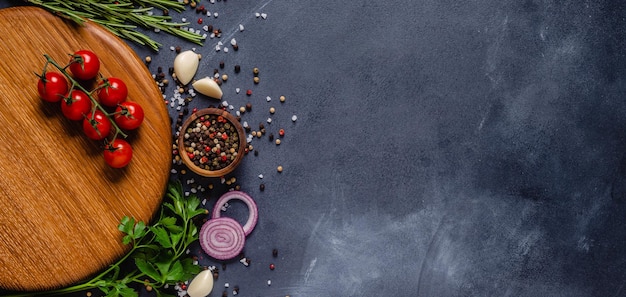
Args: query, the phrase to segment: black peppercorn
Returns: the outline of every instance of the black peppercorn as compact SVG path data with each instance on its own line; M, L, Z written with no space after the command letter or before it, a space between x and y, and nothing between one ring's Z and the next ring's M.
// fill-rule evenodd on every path
M241 69L240 65L235 65L234 68L235 73L239 73L241 70Z
M220 61L219 64L219 66L222 70L225 66L225 65L224 61Z
M265 187L265 186L262 182L259 186L260 191L264 191Z
M277 257L278 255L278 250L277 249L273 249L272 251L272 255L273 257Z

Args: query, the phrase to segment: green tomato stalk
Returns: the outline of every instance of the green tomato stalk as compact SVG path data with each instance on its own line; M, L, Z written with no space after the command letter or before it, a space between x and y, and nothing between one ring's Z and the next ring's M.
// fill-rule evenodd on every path
M166 194L167 201L163 202L157 219L150 225L127 216L121 220L118 229L125 234L122 240L124 244L130 245L130 249L122 258L88 281L65 288L48 291L4 295L5 297L54 296L94 289L102 291L106 297L138 297L137 286L148 286L152 287L157 296L164 297L175 296L161 291L167 285L172 286L190 279L200 272L201 268L193 262L191 258L186 256L186 252L191 244L198 240L198 230L193 221L195 217L208 212L200 206L200 201L194 194L184 198L181 182L177 181L169 185Z

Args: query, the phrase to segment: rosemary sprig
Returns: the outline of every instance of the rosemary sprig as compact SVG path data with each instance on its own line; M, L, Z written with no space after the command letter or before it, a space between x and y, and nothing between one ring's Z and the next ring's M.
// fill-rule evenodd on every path
M185 8L184 4L176 0L119 0L115 1L89 0L76 0L72 1L60 0L23 0L29 3L39 6L51 12L80 24L90 21L101 25L115 35L142 45L146 45L157 52L162 45L147 35L136 30L140 27L166 33L200 45L205 39L202 35L183 29L189 22L173 22L170 15L153 15L154 9L182 12Z

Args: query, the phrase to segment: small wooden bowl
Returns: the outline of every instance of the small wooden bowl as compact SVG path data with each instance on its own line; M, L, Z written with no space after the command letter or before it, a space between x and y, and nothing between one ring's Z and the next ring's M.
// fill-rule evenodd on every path
M216 108L204 108L193 113L183 124L178 137L178 148L181 159L188 168L199 175L207 177L221 177L231 172L239 165L245 154L245 149L247 145L245 132L240 122L231 114L228 111ZM225 167L218 170L209 170L196 166L188 155L185 146L185 135L188 128L194 121L201 117L208 115L212 115L221 116L234 126L238 134L239 143L237 151L237 155L231 163Z

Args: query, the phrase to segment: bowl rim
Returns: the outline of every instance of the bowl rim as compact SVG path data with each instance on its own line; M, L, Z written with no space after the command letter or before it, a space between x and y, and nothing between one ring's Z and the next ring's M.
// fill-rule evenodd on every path
M182 124L180 132L178 136L177 145L180 157L183 163L192 171L202 176L209 177L221 177L231 172L238 167L244 156L247 143L244 130L238 119L226 110L212 107L200 109L190 115ZM234 126L239 136L239 144L236 158L227 166L218 170L208 170L200 168L194 164L186 153L184 142L184 136L189 125L199 118L206 115L213 115L222 116Z

